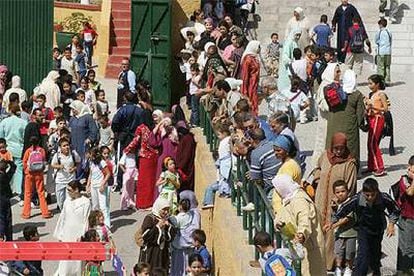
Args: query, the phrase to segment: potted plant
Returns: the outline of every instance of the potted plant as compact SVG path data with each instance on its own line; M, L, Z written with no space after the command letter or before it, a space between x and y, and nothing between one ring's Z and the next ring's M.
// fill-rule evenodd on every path
M79 35L83 29L83 22L89 22L93 24L91 16L86 16L80 12L74 12L69 16L65 17L61 22L55 24L54 26L56 34L56 40L59 50L63 51L66 46L71 43L72 36L76 34Z

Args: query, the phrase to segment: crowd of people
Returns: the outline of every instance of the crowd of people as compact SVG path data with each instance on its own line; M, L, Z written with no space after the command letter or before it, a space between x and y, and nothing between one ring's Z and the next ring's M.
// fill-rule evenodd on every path
M200 126L200 108L204 109L210 116L214 130L219 140L216 162L218 179L206 188L201 209L214 208L215 194L229 199L234 184L230 175L237 169L237 160L249 163L248 184L262 187L275 213L275 230L285 234L284 248L275 248L272 239L273 233L257 232L254 239L255 247L262 253L260 264L265 273L293 270L293 261L300 260L302 275L326 275L328 270L338 275L366 275L369 269L380 276L381 244L384 232L389 236L395 235L395 223L400 223L397 270L405 273L414 268L411 235L414 216L413 156L408 163L408 172L393 188L393 197L380 191L376 178L387 174L379 144L383 136L392 136L392 120L385 88L390 82L390 53L392 37L384 17L380 18L375 43L378 49L378 73L368 77L369 96L364 96L358 89L356 80L361 73L365 45L371 53L371 45L357 9L346 0L336 9L329 27L327 15L322 15L319 24L312 28L302 8L297 7L287 25L284 42L279 42L278 32L271 33L271 42L265 47L251 37L257 0L232 2L216 0L206 2L202 9L195 11L190 21L180 31L185 46L178 54L179 65L186 79L186 103L190 113L188 122L181 106L175 103L169 113L153 108L150 83L137 79L127 57L122 60L117 89L117 111L110 110L102 85L97 81L91 62L97 35L86 23L87 46L83 46L76 35L61 55L58 48L53 49L54 70L30 94L20 88L20 77L11 75L6 65L0 65L0 202L0 240L13 241L11 199L17 199L21 208L21 219L31 220L31 209L40 207L42 217L47 220L60 213L53 236L60 241L107 241L116 253L116 247L111 230L111 192L121 192L120 209L126 213L132 209L150 211L135 233L135 241L140 249L138 261L133 270L133 275L210 275L213 271L212 259L206 247L206 234L201 228L201 215L195 193L195 161L196 143L191 129ZM60 261L55 275L78 275L82 272L102 274L102 262ZM313 155L309 159L303 154L295 129L310 121L317 121ZM11 262L10 267L26 275L42 275L40 262ZM368 168L361 168L359 131L368 131ZM27 241L39 241L38 229L25 228L24 236ZM373 176L365 179L361 191L357 190L357 178L369 174ZM51 194L56 196L57 210L50 210ZM251 201L241 209L248 213L256 208ZM336 49L329 43L336 30L338 36ZM45 184L53 183L53 189L46 191ZM306 165L313 169L305 176Z

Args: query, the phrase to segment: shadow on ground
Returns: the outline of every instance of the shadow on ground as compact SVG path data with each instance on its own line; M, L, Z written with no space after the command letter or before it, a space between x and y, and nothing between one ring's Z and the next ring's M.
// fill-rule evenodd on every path
M113 234L114 233L120 228L127 225L135 224L137 220L135 219L117 219L119 220L112 221L112 226L111 230Z

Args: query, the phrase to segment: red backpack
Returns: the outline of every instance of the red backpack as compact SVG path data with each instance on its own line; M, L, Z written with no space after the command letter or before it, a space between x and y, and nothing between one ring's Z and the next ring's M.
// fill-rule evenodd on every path
M347 95L343 90L339 83L334 82L324 87L324 97L329 107L330 111L331 111L341 106L345 103L347 99Z
M39 147L33 147L33 148L30 154L27 162L28 164L27 165L30 172L40 172L44 170L45 168L45 160L44 155L40 149L42 149Z

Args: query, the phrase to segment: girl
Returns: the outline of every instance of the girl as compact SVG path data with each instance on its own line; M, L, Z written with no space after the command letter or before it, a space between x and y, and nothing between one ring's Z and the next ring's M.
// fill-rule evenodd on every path
M81 158L76 152L70 150L70 145L69 140L65 139L61 139L59 142L59 151L54 155L52 159L51 166L55 171L54 178L56 185L56 195L57 203L59 210L63 210L63 205L66 198L67 194L66 188L68 183L74 180L76 175L77 165L81 162Z
M98 119L103 115L107 115L110 113L109 108L109 104L107 100L105 98L105 91L103 90L99 90L95 92L96 98L96 112L95 114Z
M188 265L188 256L193 252L192 243L193 243L192 234L199 227L193 223L195 218L192 212L190 212L191 206L190 200L186 199L181 199L179 205L179 213L175 216L171 217L170 221L173 225L179 232L176 236L172 243L172 254L171 258L172 264L171 271L171 275L184 276L186 275L186 269Z
M84 103L89 107L92 112L95 112L96 110L96 103L97 105L95 94L93 90L89 88L89 79L86 77L82 77L81 81L80 82L80 89L79 87L76 91L77 94L80 90L84 91L85 95L85 98Z
M134 198L134 181L137 176L137 172L136 159L135 152L128 152L128 153L124 151L123 155L119 161L119 165L123 172L123 180L121 200L120 205L121 210L127 210L134 207L135 203Z
M93 148L89 151L90 171L87 183L87 191L91 194L92 204L92 210L101 210L105 217L105 224L110 227L110 217L109 200L108 185L108 181L110 177L110 172L106 162L102 158L101 151L97 148Z
M95 80L95 78L96 74L94 70L90 69L91 70L88 70L87 76L89 80L89 84L91 89L95 92L99 90L101 90L101 84L100 82ZM90 61L89 59L88 61Z
M149 276L151 271L151 268L149 264L147 263L138 263L134 265L133 272L132 276Z
M94 229L98 234L99 241L104 242L109 242L111 246L111 248L115 249L115 243L114 243L112 234L108 226L105 225L104 220L104 214L99 210L95 210L90 212L88 219L89 225L89 230Z
M383 91L385 88L385 83L383 77L377 74L369 77L368 80L368 87L370 88L371 92L366 102L366 107L367 111L369 128L368 131L368 167L367 172L373 172L374 176L378 177L386 175L381 151L379 147L380 141L384 126L385 121L384 118L384 114L388 109L387 96Z
M70 117L70 111L71 113L70 105L75 99L76 101L76 92L75 94L72 90L72 82L69 80L65 80L63 83L63 92L61 95L61 101L63 109L63 115L66 121L67 120L68 121Z
M84 267L82 275L104 275L103 269L101 261L96 261L92 260L90 261L86 261L86 263ZM100 238L98 232L94 229L89 229L81 238L81 242L99 242Z
M189 256L188 261L189 266L188 268L189 274L188 272L187 276L206 276L207 274L203 272L203 261L202 257L198 254L194 253Z
M180 187L180 181L178 172L176 171L176 167L175 160L170 157L166 157L163 163L163 167L164 171L161 174L156 184L159 188L160 191L159 196L168 200L170 204L171 212L173 215L177 209L177 191Z

